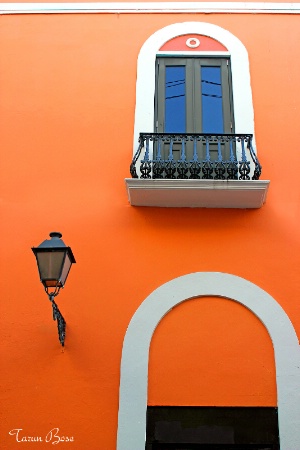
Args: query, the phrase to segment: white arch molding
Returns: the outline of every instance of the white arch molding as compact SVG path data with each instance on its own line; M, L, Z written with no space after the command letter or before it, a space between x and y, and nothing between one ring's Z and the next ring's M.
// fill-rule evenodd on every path
M148 38L143 45L139 53L137 69L135 121L133 153L134 155L137 148L139 132L151 132L154 127L154 104L155 82L155 64L156 56L161 46L171 39L178 36L189 34L198 34L210 37L220 42L227 48L230 55L231 63L234 118L235 124L235 133L253 133L255 145L254 126L254 116L250 78L249 62L247 50L240 40L230 32L214 24L203 22L183 22L169 25L157 31Z
M144 450L145 446L149 348L156 327L163 317L175 306L185 301L196 297L215 296L230 299L243 305L255 314L267 329L273 344L275 359L277 389L280 444L280 450L300 450L300 349L296 333L288 316L278 303L266 292L254 284L242 278L229 274L210 272L199 272L186 275L169 281L154 291L145 299L132 318L125 336L122 354L118 427L117 450Z

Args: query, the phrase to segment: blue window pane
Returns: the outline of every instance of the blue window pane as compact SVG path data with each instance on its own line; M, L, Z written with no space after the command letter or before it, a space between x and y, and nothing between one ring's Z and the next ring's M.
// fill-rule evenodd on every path
M186 129L186 103L185 88L186 84L185 79L185 66L167 66L166 69L165 104L165 132L168 133L180 132L184 133Z
M223 101L222 96L221 73L221 67L201 67L201 80L202 102L202 127L203 133L224 133L223 112L222 107Z

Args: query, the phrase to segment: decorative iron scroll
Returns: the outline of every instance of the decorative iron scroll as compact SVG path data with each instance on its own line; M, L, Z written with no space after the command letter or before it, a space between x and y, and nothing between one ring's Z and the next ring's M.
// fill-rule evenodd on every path
M260 178L262 168L255 153L252 143L253 134L220 134L216 135L210 134L175 133L171 134L165 133L140 133L139 140L139 146L130 166L130 171L132 178L151 179L204 179L227 180L256 180Z
M49 294L49 300L50 300L52 304L53 314L53 320L57 320L57 323L59 340L62 346L64 346L65 337L66 333L66 322L54 300L54 296L53 294Z

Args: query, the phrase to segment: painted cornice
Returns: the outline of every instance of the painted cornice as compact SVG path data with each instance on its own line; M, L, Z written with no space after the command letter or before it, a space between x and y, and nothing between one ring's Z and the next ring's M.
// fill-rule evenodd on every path
M0 3L0 14L57 14L90 13L105 14L109 13L114 14L130 14L157 13L161 14L168 13L213 13L222 14L226 13L247 14L300 14L300 3L284 3L244 2L123 2L102 3L97 2L93 3L75 3Z

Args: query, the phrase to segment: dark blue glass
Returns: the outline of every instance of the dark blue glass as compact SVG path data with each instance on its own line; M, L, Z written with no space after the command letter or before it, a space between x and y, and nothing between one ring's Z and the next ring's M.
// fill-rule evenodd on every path
M185 92L186 84L185 66L166 66L166 72L165 79L166 77L165 94L165 132L170 133L179 132L184 133L186 130L186 96Z
M224 133L223 108L221 77L221 67L201 67L201 81L202 103L202 133Z

